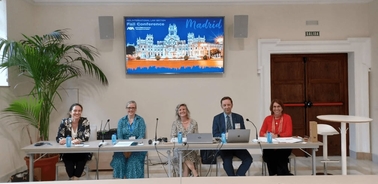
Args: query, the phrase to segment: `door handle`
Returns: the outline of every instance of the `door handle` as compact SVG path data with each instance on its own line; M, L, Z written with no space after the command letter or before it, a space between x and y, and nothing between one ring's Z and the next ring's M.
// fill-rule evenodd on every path
M304 104L305 108L310 107L314 106L312 105L314 104L310 101L305 101Z

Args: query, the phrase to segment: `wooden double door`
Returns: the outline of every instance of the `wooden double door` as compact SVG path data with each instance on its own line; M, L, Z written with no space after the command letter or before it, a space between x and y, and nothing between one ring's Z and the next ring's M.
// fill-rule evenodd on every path
M348 65L346 53L339 53L335 54L271 54L271 99L282 99L284 103L284 112L291 116L293 121L293 135L304 136L309 134L309 121L316 121L323 124L329 124L339 131L340 123L334 123L322 121L316 118L317 115L332 114L348 114ZM340 135L328 136L328 156L341 155ZM305 154L298 150L293 150L296 155L304 156ZM322 155L322 146L317 153L318 156ZM318 135L318 139L322 142L322 136ZM349 141L347 143L347 150L349 150ZM349 134L346 139L349 140Z

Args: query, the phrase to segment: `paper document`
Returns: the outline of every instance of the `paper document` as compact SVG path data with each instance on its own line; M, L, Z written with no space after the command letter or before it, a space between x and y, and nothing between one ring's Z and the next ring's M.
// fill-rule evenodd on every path
M134 142L132 141L121 141L119 142L118 142L113 146L118 147L123 147L132 146L130 145Z
M177 137L175 137L171 139L171 142L173 142L177 143L178 141ZM183 143L184 142L187 142L187 138L185 137L186 138L182 138Z
M265 137L259 137L258 140L260 142L265 142L266 143L267 142L267 138ZM278 141L277 140L273 138L272 141L274 143L278 143ZM256 141L255 140L255 139L254 138L253 142L258 142Z
M302 142L303 140L299 138L291 137L280 137L278 138L274 138L272 139L273 143L293 143ZM265 137L259 137L258 141L261 142L267 142L267 138ZM255 139L252 141L257 142Z
M280 138L275 138L278 142L289 143L293 143L302 142L302 139L291 137L278 137Z

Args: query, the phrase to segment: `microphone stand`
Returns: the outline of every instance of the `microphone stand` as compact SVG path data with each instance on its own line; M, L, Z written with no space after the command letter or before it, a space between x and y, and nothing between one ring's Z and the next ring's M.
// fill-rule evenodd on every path
M256 127L254 123L247 118L246 121L250 122L254 127L255 128L255 132L256 140L260 147L261 153L262 155L263 153L263 151L261 143L258 139L257 127Z
M108 119L103 128L102 125L102 120L101 123L100 129L102 136L102 140L99 144L97 152L97 157L95 158L96 160L96 177L98 181L99 179L99 171L98 167L100 154L100 148L103 146L108 144L108 143L104 141L104 137L106 125L108 124L108 131L110 131L110 123L109 125L110 119Z
M258 137L257 128L254 123L247 118L246 121L250 122L254 127L255 129L255 137L258 142Z
M157 134L158 122L158 118L156 118L156 122L155 133L155 140L153 142L154 146L155 145L159 144L159 142L157 138Z
M107 144L109 143L104 141L104 137L105 133L106 125L108 125L109 129L108 131L110 131L110 123L109 125L110 119L108 119L104 126L102 130L101 129L102 127L102 123L100 128L101 132L102 132L102 142L99 143L99 147L103 146L104 145L109 145Z

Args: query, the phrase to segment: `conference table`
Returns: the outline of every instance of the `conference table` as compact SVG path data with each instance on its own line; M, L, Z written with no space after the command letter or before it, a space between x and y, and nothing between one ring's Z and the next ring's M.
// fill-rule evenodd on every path
M167 143L163 143L156 145L149 145L147 139L142 140L132 140L138 142L139 144L135 146L124 146L106 145L99 147L99 141L93 141L85 142L83 146L76 147L78 146L67 147L64 145L60 145L54 141L49 141L45 144L41 146L34 146L34 144L22 148L26 153L29 157L29 168L34 168L34 155L42 153L75 153L98 152L125 152L148 151L153 151L157 150L159 151L177 149L180 153L184 150L215 150L219 149L223 150L230 149L281 149L285 148L288 149L312 149L312 174L315 175L316 173L316 150L323 144L320 142L310 142L288 143L275 143L271 144L262 142L260 146L258 142L240 143L227 143L223 144L219 143L209 144L189 144ZM29 169L29 181L33 181L33 169ZM179 154L180 163L181 163L182 159L182 154ZM170 164L170 157L168 153L168 164ZM180 173L182 170L182 164L180 164ZM127 140L122 140L118 142L129 141Z
M44 153L48 154L55 153L82 153L95 152L93 153L102 152L128 152L149 151L158 150L160 151L167 150L167 151L172 149L172 144L164 144L152 145L154 144L148 145L148 139L137 139L135 140L120 140L117 142L138 142L138 145L134 146L115 146L111 144L103 145L100 148L99 143L102 141L92 141L84 142L83 146L77 146L73 145L70 147L66 147L65 145L61 145L55 141L41 141L46 144L40 146L36 146L33 144L27 146L21 149L29 156L29 168L34 168L34 155ZM29 181L33 181L34 169L29 169ZM170 161L170 159L167 160Z
M334 175L330 176L324 175L319 175L317 176L297 176L293 177L283 176L266 177L262 176L231 177L199 177L167 178L156 178L134 179L130 179L126 181L118 179L116 180L91 180L59 181L58 184L70 184L74 183L87 184L101 184L105 183L110 184L149 184L153 183L168 184L208 184L212 183L225 184L231 184L235 183L239 184L246 183L271 184L304 184L302 183L311 184L333 184L337 183L348 184L354 184L358 183L369 184L376 184L378 179L378 175L351 175L347 176L339 175ZM44 184L56 184L56 181L45 181ZM39 184L42 182L32 182L31 183Z
M347 160L346 153L347 155L346 144L346 135L347 131L346 126L347 123L365 123L370 122L373 120L370 118L357 116L347 115L318 115L317 118L324 121L334 122L338 122L341 123L340 134L341 132L341 151L342 175L347 175Z

